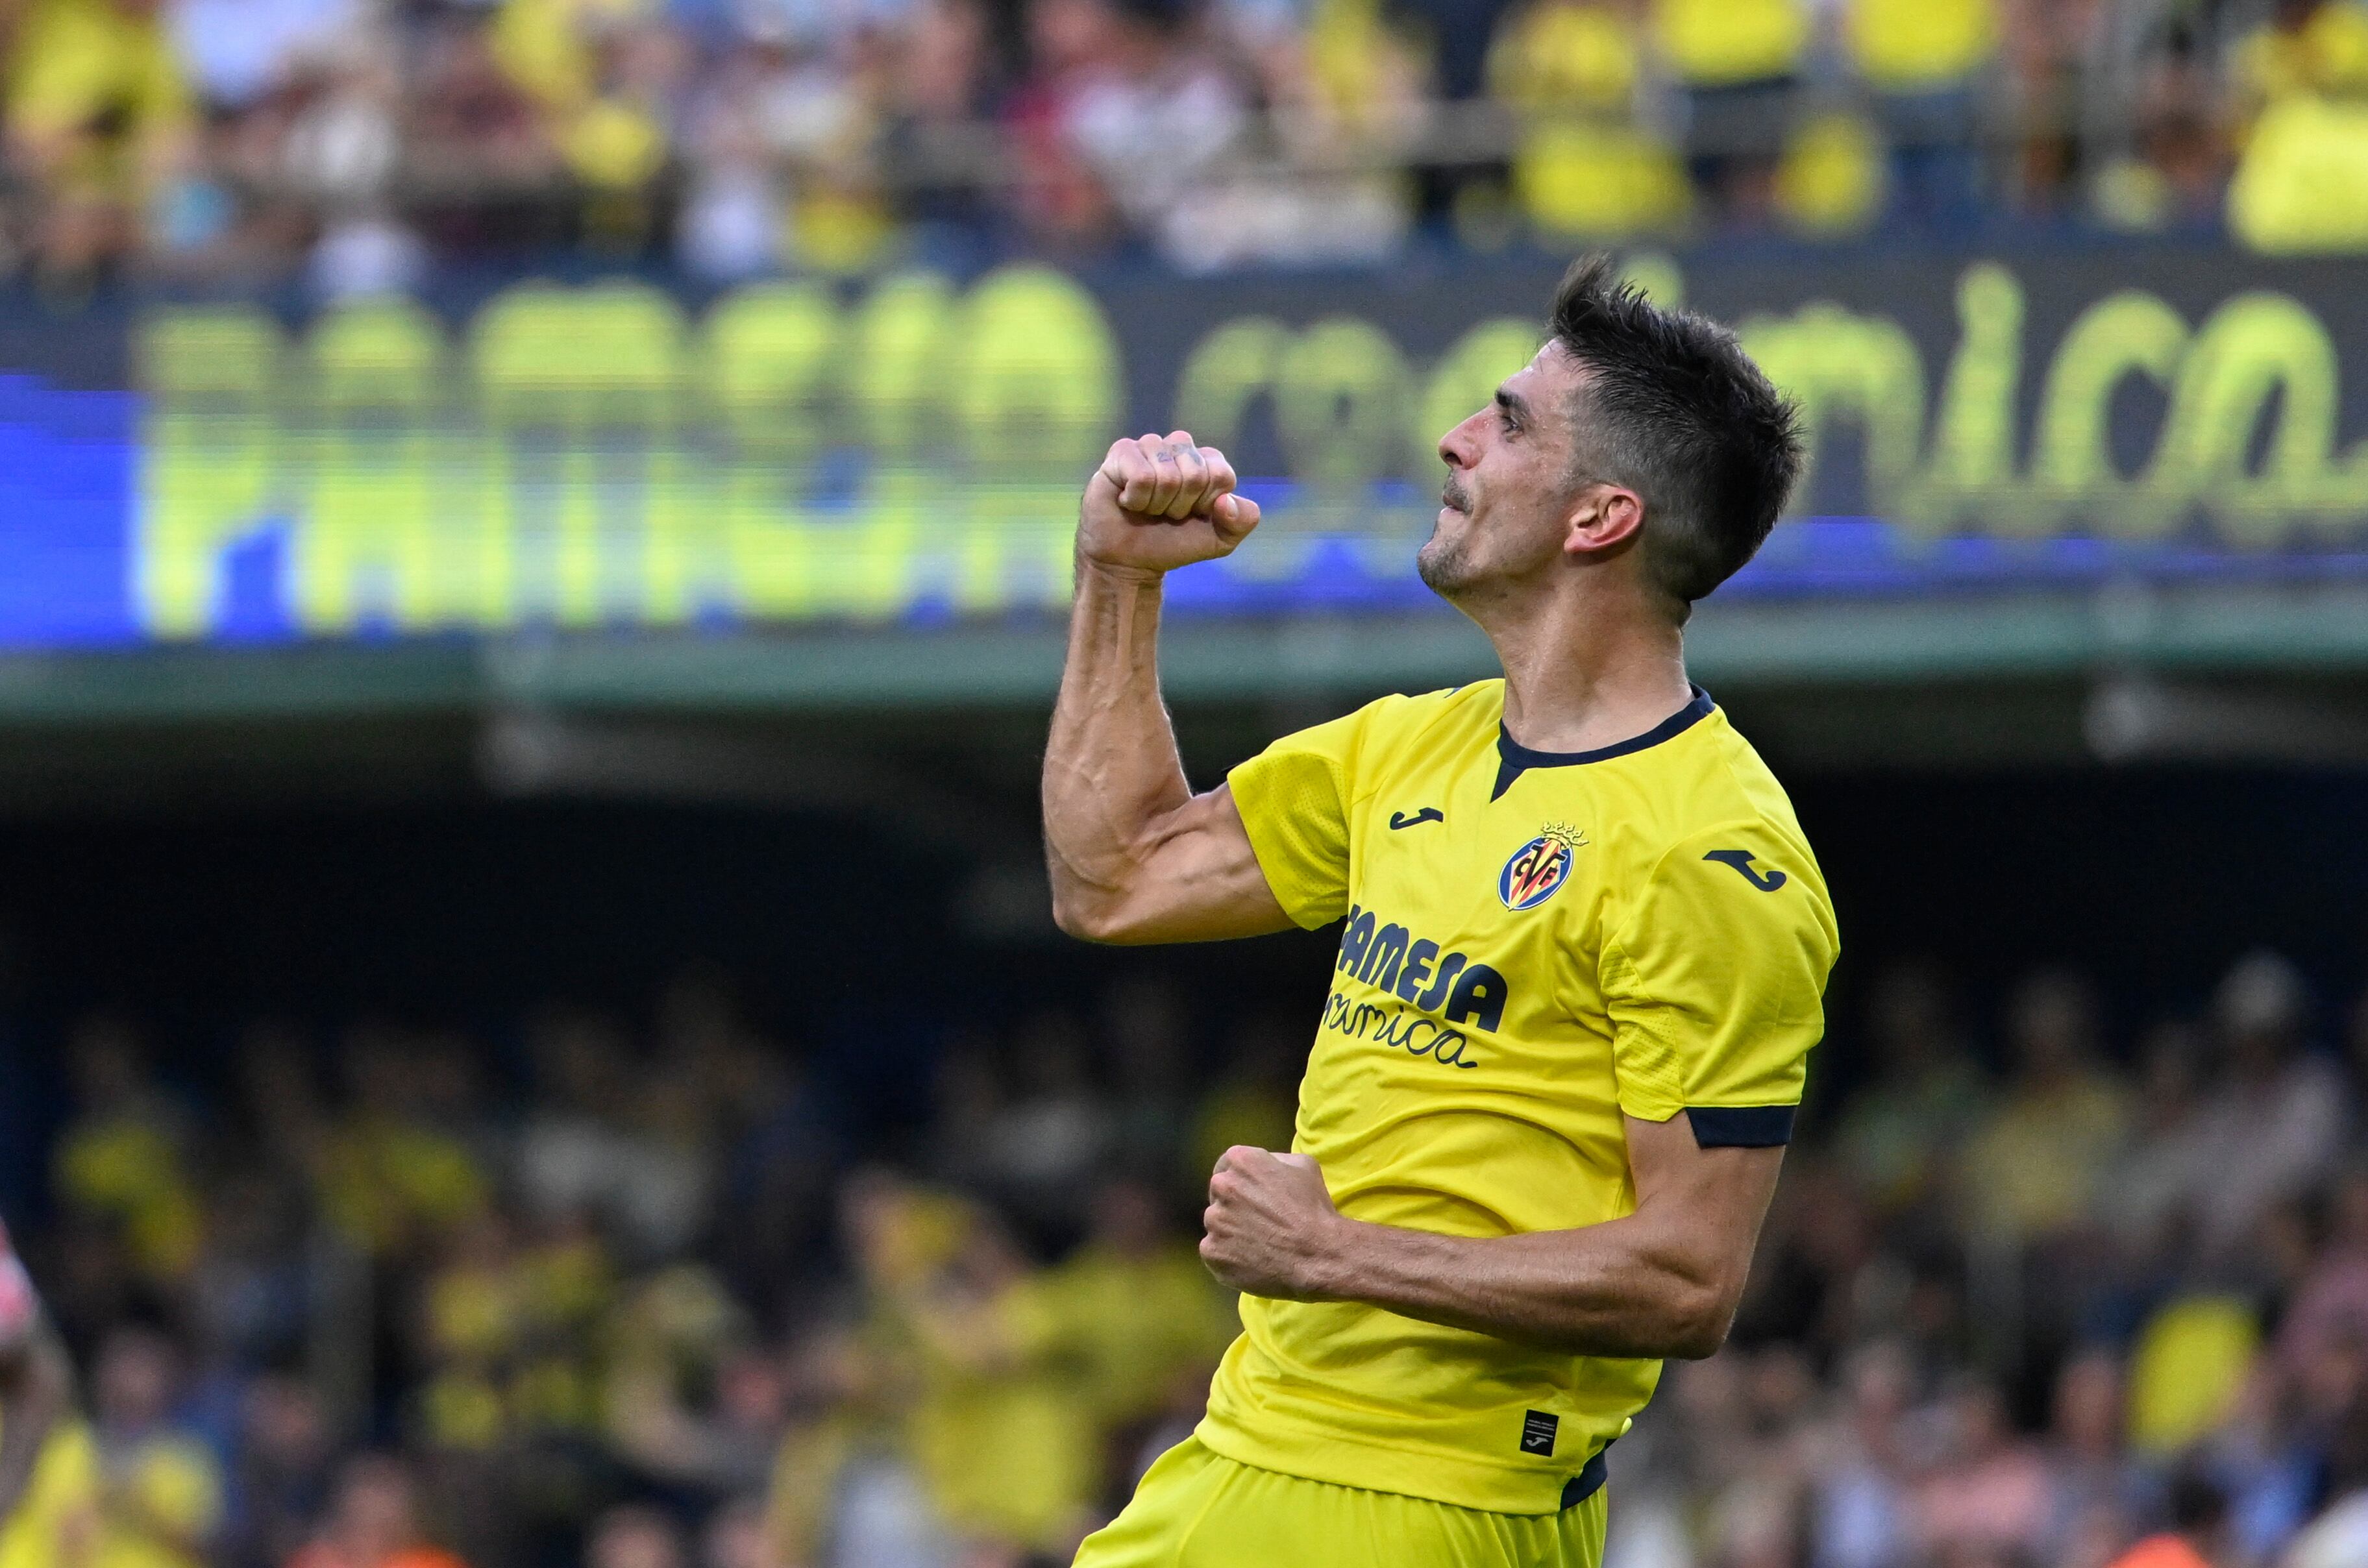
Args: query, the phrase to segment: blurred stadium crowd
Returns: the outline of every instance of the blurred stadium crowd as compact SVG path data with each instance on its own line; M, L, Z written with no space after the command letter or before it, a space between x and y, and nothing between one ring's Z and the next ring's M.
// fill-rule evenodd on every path
M1184 267L1377 261L1419 247L1898 231L2233 232L2267 251L2368 248L2368 7L2344 0L10 0L6 8L6 262L68 291L119 270L219 286L303 278L330 294L412 285L438 264L586 254L726 281L781 267L847 272L901 258L956 264L1017 250L1078 259L1150 254Z
M524 1026L513 1074L499 1050L455 1034L367 1024L324 1051L281 1027L251 1028L216 1092L178 1090L155 1067L186 1049L110 1014L84 1019L67 1051L74 1110L52 1144L51 1212L19 1239L81 1369L87 1420L55 1437L0 1565L17 1568L999 1568L1053 1562L1121 1499L1148 1456L1189 1429L1233 1322L1191 1248L1202 1173L1226 1144L1287 1140L1304 1020L1260 1013L1217 1027L1159 980L1120 982L1091 1014L1041 1011L946 1042L928 1126L885 1141L867 1135L709 978L677 983L640 1029L601 1012L553 1006ZM1672 1365L1656 1405L1614 1449L1612 1568L2093 1568L2174 1516L2220 1539L2213 1568L2341 1568L2368 1557L2368 1000L2340 1017L2278 957L2239 962L2203 1012L2108 1040L2104 1002L2077 975L2031 975L1992 1019L1962 1017L1939 972L1908 965L1880 976L1852 1032L1873 1074L1827 1099L1794 1153L1731 1346L1711 1362Z

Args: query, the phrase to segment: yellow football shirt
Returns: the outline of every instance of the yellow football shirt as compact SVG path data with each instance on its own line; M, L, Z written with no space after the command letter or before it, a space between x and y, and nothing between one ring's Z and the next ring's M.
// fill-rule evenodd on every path
M1264 875L1292 920L1310 928L1346 917L1342 945L1301 1092L1293 1148L1319 1160L1334 1199L1351 1219L1482 1237L1586 1226L1634 1210L1622 1113L1657 1122L1687 1109L1702 1142L1767 1146L1788 1140L1810 1049L1823 1034L1822 991L1839 946L1836 924L1817 866L1781 786L1705 694L1644 736L1586 754L1542 754L1518 746L1503 733L1501 681L1422 696L1385 698L1348 717L1283 739L1233 772L1230 785ZM1646 1403L1659 1376L1657 1361L1572 1357L1352 1303L1296 1303L1247 1297L1198 1436L1221 1456L1309 1479L1508 1513L1554 1512L1568 1484Z

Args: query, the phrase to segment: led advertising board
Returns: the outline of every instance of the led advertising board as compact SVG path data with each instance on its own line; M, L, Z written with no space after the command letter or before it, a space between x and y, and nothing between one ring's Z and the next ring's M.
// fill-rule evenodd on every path
M1437 504L1436 439L1533 351L1556 264L1529 257L1366 275L1201 279L1008 266L963 280L915 271L853 284L778 280L700 298L642 279L542 280L310 310L282 302L155 301L54 318L24 304L0 311L1 645L22 647L770 623L916 624L1051 613L1065 600L1076 489L1113 434L1183 426L1228 449L1269 521L1238 556L1178 575L1179 614L1354 613L1428 605L1411 565ZM1807 414L1816 455L1792 519L1725 596L1913 596L2136 578L2247 581L2368 576L2368 302L2352 263L2270 264L2214 251L2137 247L2034 256L1629 262L1653 291L1725 319Z

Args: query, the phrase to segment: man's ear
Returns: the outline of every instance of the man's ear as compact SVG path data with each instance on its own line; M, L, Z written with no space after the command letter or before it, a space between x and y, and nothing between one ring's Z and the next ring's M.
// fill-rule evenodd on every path
M1597 556L1617 550L1637 538L1644 523L1643 501L1633 490L1600 482L1583 489L1567 518L1565 546L1566 554Z

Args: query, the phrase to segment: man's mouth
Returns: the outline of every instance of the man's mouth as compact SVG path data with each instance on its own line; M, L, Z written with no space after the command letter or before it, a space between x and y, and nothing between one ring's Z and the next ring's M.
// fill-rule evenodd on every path
M1441 506L1467 515L1472 507L1468 493L1461 486L1456 478L1451 475L1444 484L1440 495Z

